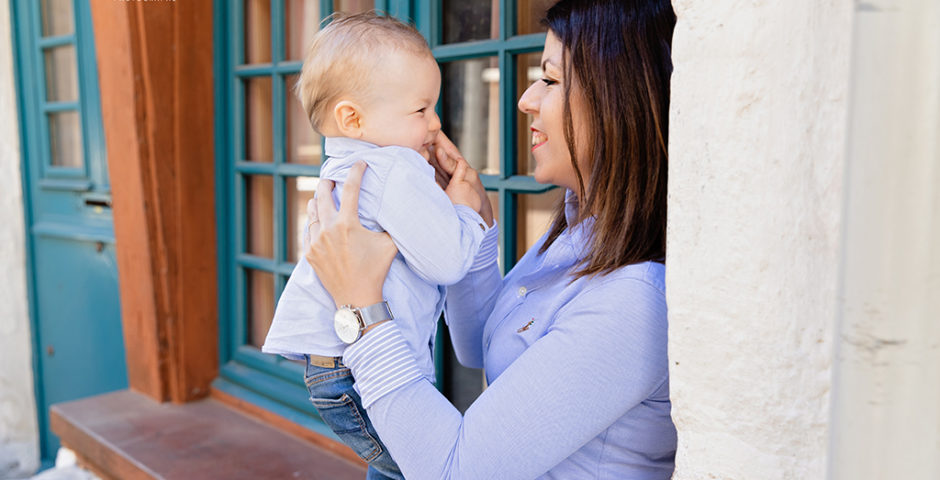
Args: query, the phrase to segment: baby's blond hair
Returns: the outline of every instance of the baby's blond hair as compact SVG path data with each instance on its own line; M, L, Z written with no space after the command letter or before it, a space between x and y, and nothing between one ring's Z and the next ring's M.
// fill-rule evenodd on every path
M368 90L372 87L371 74L389 52L402 51L433 58L426 40L415 28L392 17L370 12L352 15L335 13L323 21L329 23L317 32L306 52L301 73L295 90L314 129L322 135L324 122L329 116L333 105L340 100L342 95L353 95L364 101L368 100Z

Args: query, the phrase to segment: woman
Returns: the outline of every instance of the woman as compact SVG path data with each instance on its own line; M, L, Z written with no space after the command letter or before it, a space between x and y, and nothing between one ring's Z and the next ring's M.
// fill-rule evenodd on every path
M677 437L669 413L664 277L668 109L671 37L675 19L669 1L562 0L547 12L548 33L542 60L543 78L531 85L518 102L520 110L532 115L532 150L536 161L535 180L568 189L549 230L503 279L496 263L497 231L483 186L464 160L438 155L439 169L451 186L466 181L481 194L480 215L489 227L472 271L459 283L449 287L445 314L459 360L466 365L485 369L489 386L462 416L431 384L421 378L392 320L371 325L343 354L377 430L407 478L561 478L668 479L672 474ZM339 214L328 195L319 195L307 258L338 305L368 306L382 302L382 282L396 251L388 236L364 230L356 221L356 178L364 167L350 174Z

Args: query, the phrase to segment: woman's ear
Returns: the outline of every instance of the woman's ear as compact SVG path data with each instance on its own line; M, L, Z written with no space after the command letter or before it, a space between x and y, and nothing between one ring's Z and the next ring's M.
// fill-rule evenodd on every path
M336 124L342 136L350 138L360 138L362 135L362 109L355 103L348 100L342 100L336 104L333 111Z

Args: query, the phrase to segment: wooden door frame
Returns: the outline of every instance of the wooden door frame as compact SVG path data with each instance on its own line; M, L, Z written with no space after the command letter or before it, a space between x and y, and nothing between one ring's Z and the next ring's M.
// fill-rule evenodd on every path
M110 0L93 0L91 6L98 63L102 115L109 159L122 312L130 388L159 401L186 402L208 395L210 382L218 373L218 328L215 205L213 61L213 2L117 2Z

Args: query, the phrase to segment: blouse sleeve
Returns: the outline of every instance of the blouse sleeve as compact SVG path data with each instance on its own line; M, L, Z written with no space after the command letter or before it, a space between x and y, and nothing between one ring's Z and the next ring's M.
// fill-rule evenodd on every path
M666 337L666 307L664 293L641 279L612 279L586 290L562 308L546 334L535 342L486 389L462 416L428 381L415 374L414 360L400 352L405 343L393 321L381 325L347 349L343 361L351 368L370 418L407 478L416 479L534 478L560 463L667 382Z
M495 224L486 231L478 254L468 273L460 282L448 287L444 310L444 314L456 356L462 365L473 368L483 368L482 338L485 323L493 309L502 280L497 261L498 249L498 228Z

